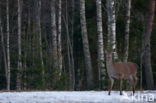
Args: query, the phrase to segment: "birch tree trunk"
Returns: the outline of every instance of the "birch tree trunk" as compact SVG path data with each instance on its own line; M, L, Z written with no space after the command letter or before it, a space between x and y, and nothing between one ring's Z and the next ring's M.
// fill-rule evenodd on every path
M103 42L104 44L103 39L103 34L102 19L102 4L101 0L96 0L96 4L97 14L97 26L98 40L98 44L97 42L98 48L98 66L99 76L100 86L99 84L100 88L103 87L101 82L105 79L104 74L105 76L105 71L104 56L104 46Z
M117 51L116 44L116 16L115 12L116 14L115 9L115 0L109 0L105 1L108 3L106 5L107 9L108 23L108 46L111 51L113 51L113 59L116 60L118 59Z
M91 57L89 49L88 36L87 31L86 20L85 13L86 15L85 10L85 0L80 0L80 16L81 30L83 44L83 48L85 61L86 72L87 78L87 86L88 88L92 88L93 86L93 77L92 68Z
M9 25L10 27L9 18L9 0L7 0L6 3L7 3L6 6L6 11L7 25L7 70L8 68L7 73L7 90L10 90L10 30Z
M52 26L52 44L53 56L54 62L53 60L55 69L57 68L57 37L56 24L56 17L55 4L55 0L52 0L51 5L51 18L52 22L51 20Z
M61 77L62 71L62 42L61 44L62 40L61 38L62 36L62 0L59 0L58 5L58 57L59 71L59 77Z
M153 75L151 64L151 52L150 41L152 29L153 22L154 18L155 8L155 2L156 4L155 0L149 0L149 2L146 14L145 23L145 29L143 35L143 42L142 40L143 46L143 56L142 60L143 64L142 63L143 67L144 71L145 71L145 75L146 81L147 89L152 89L154 88L154 84Z
M41 24L41 0L38 0L37 5L38 9L37 10L37 32L39 35L39 51L41 64L42 72L42 80L44 86L44 73L45 75L44 66L43 56L42 47L42 37Z
M8 72L7 59L6 50L5 46L4 37L2 26L1 17L0 18L0 29L1 41L3 53L4 62L5 72L6 80L9 80L7 79L8 77ZM8 90L8 85L6 87Z
M130 23L131 9L131 0L126 0L126 5L127 3L126 8L126 24L125 35L124 48L124 60L123 58L124 62L127 62L128 58L128 55L129 51L128 53L129 49L129 37L130 27Z
M18 0L18 67L17 80L17 89L20 90L21 90L21 71L22 67L21 54L21 0Z
M51 0L51 17L52 31L52 52L53 62L52 60L53 64L54 74L55 79L52 80L54 80L53 83L54 83L53 86L55 86L55 84L58 79L58 77L57 79L59 71L58 68L58 60L57 45L57 38L56 23L56 11L55 7L56 5L56 1L55 0Z
M126 9L126 20L125 29L125 33L124 37L125 35L124 40L124 50L123 61L126 62L128 61L129 47L129 41L130 27L130 23L131 9L131 0L125 0L126 2L125 1L126 5L125 7ZM125 84L126 88L128 87L126 83L126 86Z

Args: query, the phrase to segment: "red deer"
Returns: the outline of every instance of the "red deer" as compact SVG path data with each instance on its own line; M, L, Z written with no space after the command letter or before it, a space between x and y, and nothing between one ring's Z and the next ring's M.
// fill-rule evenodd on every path
M120 82L120 95L122 95L122 84L123 80L128 80L131 86L133 91L133 96L135 92L135 87L137 83L137 68L138 68L137 64L130 62L112 62L112 54L111 52L107 52L106 50L106 54L107 64L106 62L107 67L107 71L110 81L109 93L107 94L109 95L111 94L112 86L113 88L114 79L119 80Z

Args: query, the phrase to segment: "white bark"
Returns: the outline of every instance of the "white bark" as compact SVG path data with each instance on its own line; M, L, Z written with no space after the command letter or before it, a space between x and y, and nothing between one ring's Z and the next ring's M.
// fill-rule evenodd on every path
M105 71L104 56L104 49L103 38L103 34L102 19L102 4L101 0L96 0L97 15L97 31L98 35L97 33L98 37L98 44L97 42L98 50L98 67L99 75L100 87L102 87L102 85L101 81L105 79L104 74L105 76Z
M53 65L54 69L57 69L58 68L58 64L57 61L58 63L57 58L58 58L57 55L57 37L56 24L56 14L55 5L56 1L54 0L52 0L51 5L51 16L52 30L52 49L53 61L54 67Z
M56 0L51 0L51 18L52 32L52 56L53 70L54 71L53 74L54 78L53 79L53 87L57 86L56 85L56 83L59 79L59 72L60 74L58 63L58 51L57 53L58 48L56 47L58 47L57 42L57 34L56 19Z
M126 26L125 33L125 37L124 46L125 44L124 49L124 62L127 62L128 57L129 43L129 37L130 27L130 23L131 9L131 0L126 0L126 5L127 3L126 8Z
M113 59L116 60L118 59L117 51L116 40L116 16L115 12L116 14L115 9L115 0L107 0L107 9L108 23L108 42L109 50L110 48L112 52L113 50Z
M58 9L58 57L59 71L59 78L62 74L62 59L63 61L62 54L62 42L61 44L62 40L61 38L62 36L62 0L59 0Z

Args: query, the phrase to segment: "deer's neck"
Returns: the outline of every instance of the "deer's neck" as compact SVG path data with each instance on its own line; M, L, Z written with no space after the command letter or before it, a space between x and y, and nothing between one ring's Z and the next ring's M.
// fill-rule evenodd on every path
M107 63L107 69L110 69L112 66L112 59L107 59L106 65Z
M106 64L107 66L107 72L110 77L116 74L114 68L113 63L111 58L110 60L108 60Z

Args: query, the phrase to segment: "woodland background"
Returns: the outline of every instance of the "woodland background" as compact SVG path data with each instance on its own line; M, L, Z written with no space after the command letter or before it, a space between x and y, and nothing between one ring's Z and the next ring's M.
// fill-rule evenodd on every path
M116 45L115 49L118 55L117 61L125 61L125 48L128 46L128 60L138 64L138 75L139 79L137 89L143 88L144 89L154 89L154 81L156 84L156 43L156 18L153 22L153 28L148 28L148 16L156 13L152 8L152 2L155 6L155 0L102 0L101 6L102 12L102 25L103 32L99 30L97 24L101 19L97 19L100 8L97 2L101 0L35 0L0 0L0 90L72 90L88 90L92 89L97 90L103 90L107 89L108 77L104 66L106 62L104 58L100 59L104 54L104 50L112 50L107 41L114 42L110 39L109 30L112 22L115 22L116 26L115 37L116 35L115 45ZM128 15L128 3L131 3L131 13L130 17ZM114 15L116 20L108 22L111 14ZM150 48L146 51L143 44L147 42L151 44L146 47ZM103 43L101 44L99 35L102 32ZM108 5L107 2L115 2L115 5ZM148 29L152 31L151 36L147 34ZM129 35L129 39L124 39L126 34ZM126 40L129 42L129 46L124 44ZM130 27L128 27L127 20L130 20ZM103 52L99 52L101 47L103 48ZM87 29L85 26L85 17L86 19L86 23ZM83 5L85 1L85 11ZM144 57L145 50L147 55ZM129 28L128 33L125 31ZM113 14L113 10L116 12ZM147 67L143 66L147 64ZM115 87L118 88L117 84ZM126 82L125 87L126 89Z

